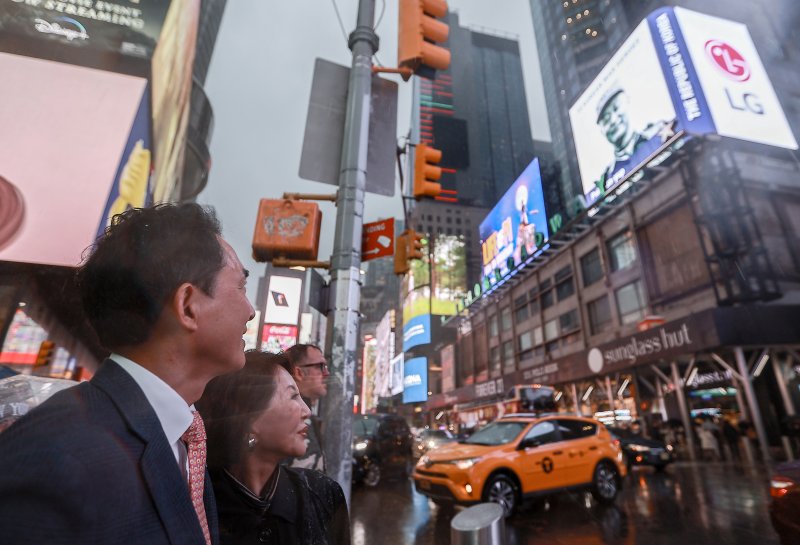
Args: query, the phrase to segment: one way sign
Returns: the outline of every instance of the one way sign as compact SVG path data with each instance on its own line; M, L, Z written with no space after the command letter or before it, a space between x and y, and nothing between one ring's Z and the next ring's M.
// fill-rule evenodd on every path
M362 234L362 246L361 251L362 257L362 261L368 261L374 259L393 255L394 251L394 217L376 222L364 224Z

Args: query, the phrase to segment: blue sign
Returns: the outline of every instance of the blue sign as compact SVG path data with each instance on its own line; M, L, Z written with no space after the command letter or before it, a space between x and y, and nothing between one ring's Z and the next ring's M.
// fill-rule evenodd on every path
M490 213L480 225L479 232L482 247L484 284L494 285L500 279L538 253L549 236L539 163L536 157L525 169Z
M404 367L403 390L403 403L423 402L427 401L428 389L427 358L423 357L418 357L406 361Z
M403 351L407 351L412 348L417 346L431 343L431 317L429 313L411 318L404 326L403 331Z

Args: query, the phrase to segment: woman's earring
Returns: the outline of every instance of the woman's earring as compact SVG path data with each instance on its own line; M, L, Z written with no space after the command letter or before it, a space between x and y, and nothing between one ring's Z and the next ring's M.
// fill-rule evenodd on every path
M252 450L256 444L257 443L257 439L254 435L250 435L248 438L247 442L248 448Z

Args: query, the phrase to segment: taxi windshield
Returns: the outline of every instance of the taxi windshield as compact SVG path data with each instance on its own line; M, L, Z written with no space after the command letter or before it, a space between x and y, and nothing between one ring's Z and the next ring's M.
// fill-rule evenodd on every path
M467 444L472 444L492 446L507 444L517 438L522 431L528 424L525 422L518 422L506 421L504 422L494 422L481 429L464 441Z

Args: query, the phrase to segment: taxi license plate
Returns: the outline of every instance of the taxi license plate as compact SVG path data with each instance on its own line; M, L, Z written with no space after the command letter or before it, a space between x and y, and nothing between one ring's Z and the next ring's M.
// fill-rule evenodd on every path
M423 489L424 490L430 490L431 486L431 482L427 480L419 480L418 483L419 488Z
M661 453L660 455L660 459L664 461L668 460L669 458L669 457L668 453Z

